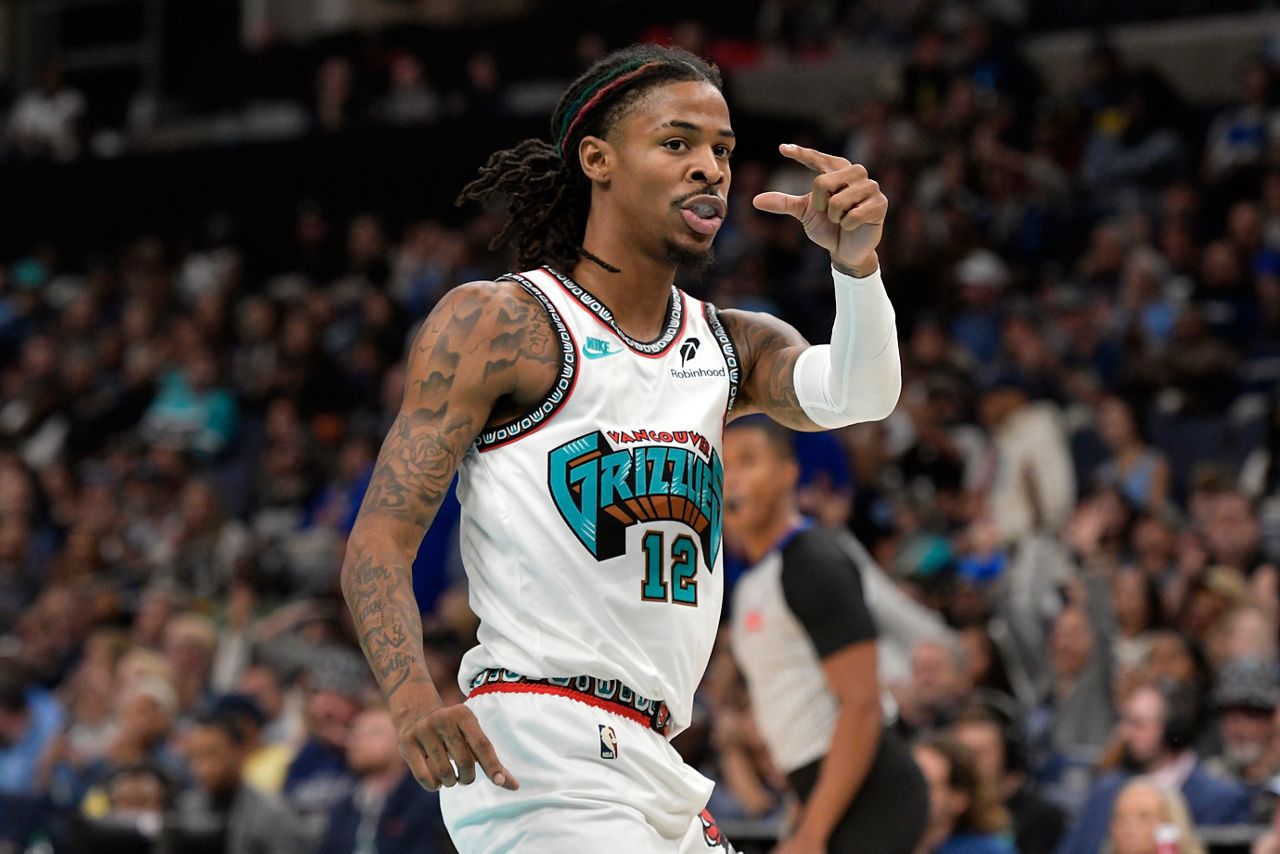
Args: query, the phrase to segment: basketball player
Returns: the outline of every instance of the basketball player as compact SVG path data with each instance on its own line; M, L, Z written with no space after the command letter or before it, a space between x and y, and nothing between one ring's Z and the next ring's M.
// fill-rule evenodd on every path
M725 431L725 529L752 563L734 588L731 624L732 650L747 683L755 721L775 763L783 771L802 806L794 831L776 854L867 851L877 854L913 854L929 815L928 788L908 749L884 723L877 667L876 626L863 595L860 569L834 534L809 524L798 512L796 491L800 471L790 432L759 415L733 422Z
M831 252L838 310L830 346L810 347L792 328L770 316L714 309L673 287L677 267L705 265L725 213L734 138L718 71L689 53L642 45L609 55L574 81L553 112L551 142L529 140L493 156L462 198L509 200L511 219L498 239L513 243L521 273L456 287L431 312L411 348L403 407L386 438L348 546L341 579L363 646L398 726L404 759L424 787L441 787L445 822L461 852L730 850L704 808L712 783L683 764L667 740L689 724L693 695L713 646L722 598L722 430L727 416L759 410L794 428L814 430L885 417L896 403L901 380L892 310L879 276L876 252L888 203L863 168L817 151L784 145L781 153L815 171L809 194L762 193L757 208L798 218L812 240ZM419 613L411 591L409 564L456 471L460 472L461 547L480 636L458 673L466 703L444 706L424 664ZM473 785L478 763L490 782Z

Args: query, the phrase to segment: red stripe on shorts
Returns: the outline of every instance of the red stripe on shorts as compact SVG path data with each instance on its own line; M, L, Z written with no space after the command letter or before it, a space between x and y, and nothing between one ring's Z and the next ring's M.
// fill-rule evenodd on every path
M508 683L496 682L483 685L472 690L469 697L491 693L534 693L560 696L600 708L627 718L648 728L652 729L650 718L642 713L623 704L603 699L565 687L536 683Z

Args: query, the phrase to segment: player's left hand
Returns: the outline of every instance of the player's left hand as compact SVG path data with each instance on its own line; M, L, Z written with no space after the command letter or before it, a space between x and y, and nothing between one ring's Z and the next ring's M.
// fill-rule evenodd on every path
M881 240L888 203L877 182L870 179L866 168L843 158L792 144L782 144L781 153L818 173L808 195L793 195L775 191L758 194L752 202L761 211L791 215L802 223L807 235L814 243L828 250L837 269L861 277L874 272L878 263L875 250Z

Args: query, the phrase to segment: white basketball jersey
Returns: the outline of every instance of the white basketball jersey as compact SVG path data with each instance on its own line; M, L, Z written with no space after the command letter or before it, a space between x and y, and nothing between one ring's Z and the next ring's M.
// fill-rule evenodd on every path
M712 307L672 287L667 326L658 340L641 344L618 329L608 308L575 282L550 267L504 278L517 283L541 303L559 340L561 355L559 379L547 398L530 414L480 435L460 464L461 552L470 583L470 604L480 619L479 644L465 655L458 679L464 691L478 671L497 666L534 679L585 675L618 680L638 694L668 703L675 733L689 725L694 694L714 645L722 604L722 439L725 420L738 391L739 367L735 349Z

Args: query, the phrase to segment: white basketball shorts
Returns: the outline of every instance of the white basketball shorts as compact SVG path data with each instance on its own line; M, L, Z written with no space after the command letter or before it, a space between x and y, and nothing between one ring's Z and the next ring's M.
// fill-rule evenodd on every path
M570 697L538 693L488 693L466 700L504 766L515 776L521 787L513 792L492 784L478 768L475 783L441 789L441 804L446 826L460 854L506 854L510 852L641 854L721 854L734 851L705 809L714 783L684 763L677 752L661 734L629 718Z

